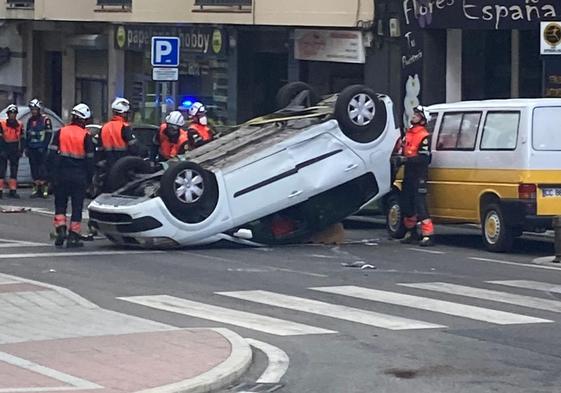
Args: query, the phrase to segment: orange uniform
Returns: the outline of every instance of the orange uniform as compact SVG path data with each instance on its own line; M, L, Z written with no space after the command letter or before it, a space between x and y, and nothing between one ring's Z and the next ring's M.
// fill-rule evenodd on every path
M161 158L167 160L174 158L181 154L185 151L185 146L188 141L188 137L187 132L182 129L179 129L179 133L177 139L174 141L170 139L166 132L167 126L166 122L160 126L158 135L159 149L159 153Z

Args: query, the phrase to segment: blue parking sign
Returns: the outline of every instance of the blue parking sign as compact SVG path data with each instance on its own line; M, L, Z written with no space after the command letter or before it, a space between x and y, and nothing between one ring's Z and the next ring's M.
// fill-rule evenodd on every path
M179 37L162 37L154 36L152 39L152 49L151 54L152 66L159 67L179 67L180 41Z

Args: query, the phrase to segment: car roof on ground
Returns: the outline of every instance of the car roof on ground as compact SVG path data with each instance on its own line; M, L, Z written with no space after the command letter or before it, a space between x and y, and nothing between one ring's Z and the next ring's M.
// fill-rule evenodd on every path
M460 110L471 109L491 108L495 107L510 108L532 107L547 106L561 106L561 99L555 98L534 98L530 99L502 99L492 100L470 101L464 101L452 103L447 103L432 105L428 107L429 111L434 111L454 109Z

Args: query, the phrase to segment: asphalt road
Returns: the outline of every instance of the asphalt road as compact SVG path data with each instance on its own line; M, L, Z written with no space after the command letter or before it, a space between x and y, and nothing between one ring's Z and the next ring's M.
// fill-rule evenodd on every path
M50 202L39 201L32 204L45 210L33 213L0 214L0 272L66 287L105 308L182 327L227 327L242 335L276 346L288 354L290 361L288 371L280 381L282 393L459 392L561 392L561 268L539 259L553 254L552 239L536 236L520 238L512 254L492 254L483 250L477 229L461 227L438 227L437 247L427 249L403 245L388 239L381 224L353 224L348 226L346 243L340 246L298 245L274 248L211 247L180 251L124 253L103 240L90 243L76 255L70 256L47 245L51 219L45 214ZM257 378L266 365L266 356L256 350L256 364L242 382L249 384ZM241 386L231 390L273 391L278 385ZM357 262L369 264L374 268L349 267ZM40 244L18 243L13 241L35 242ZM29 204L26 199L15 204Z

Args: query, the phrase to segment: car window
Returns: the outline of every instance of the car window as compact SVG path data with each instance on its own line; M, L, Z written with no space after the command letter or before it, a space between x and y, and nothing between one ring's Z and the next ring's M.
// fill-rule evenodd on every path
M468 112L466 113L449 113L444 115L437 143L437 150L473 150L475 147L478 129L482 114L478 112Z
M559 126L561 123L561 107L541 107L535 109L533 115L533 147L535 150L548 151L561 151L561 130Z
M432 135L434 133L436 124L438 117L438 113L430 113L430 121L428 121L426 127L429 132Z
M520 112L488 112L485 122L481 144L481 150L513 150L516 148L520 117Z

